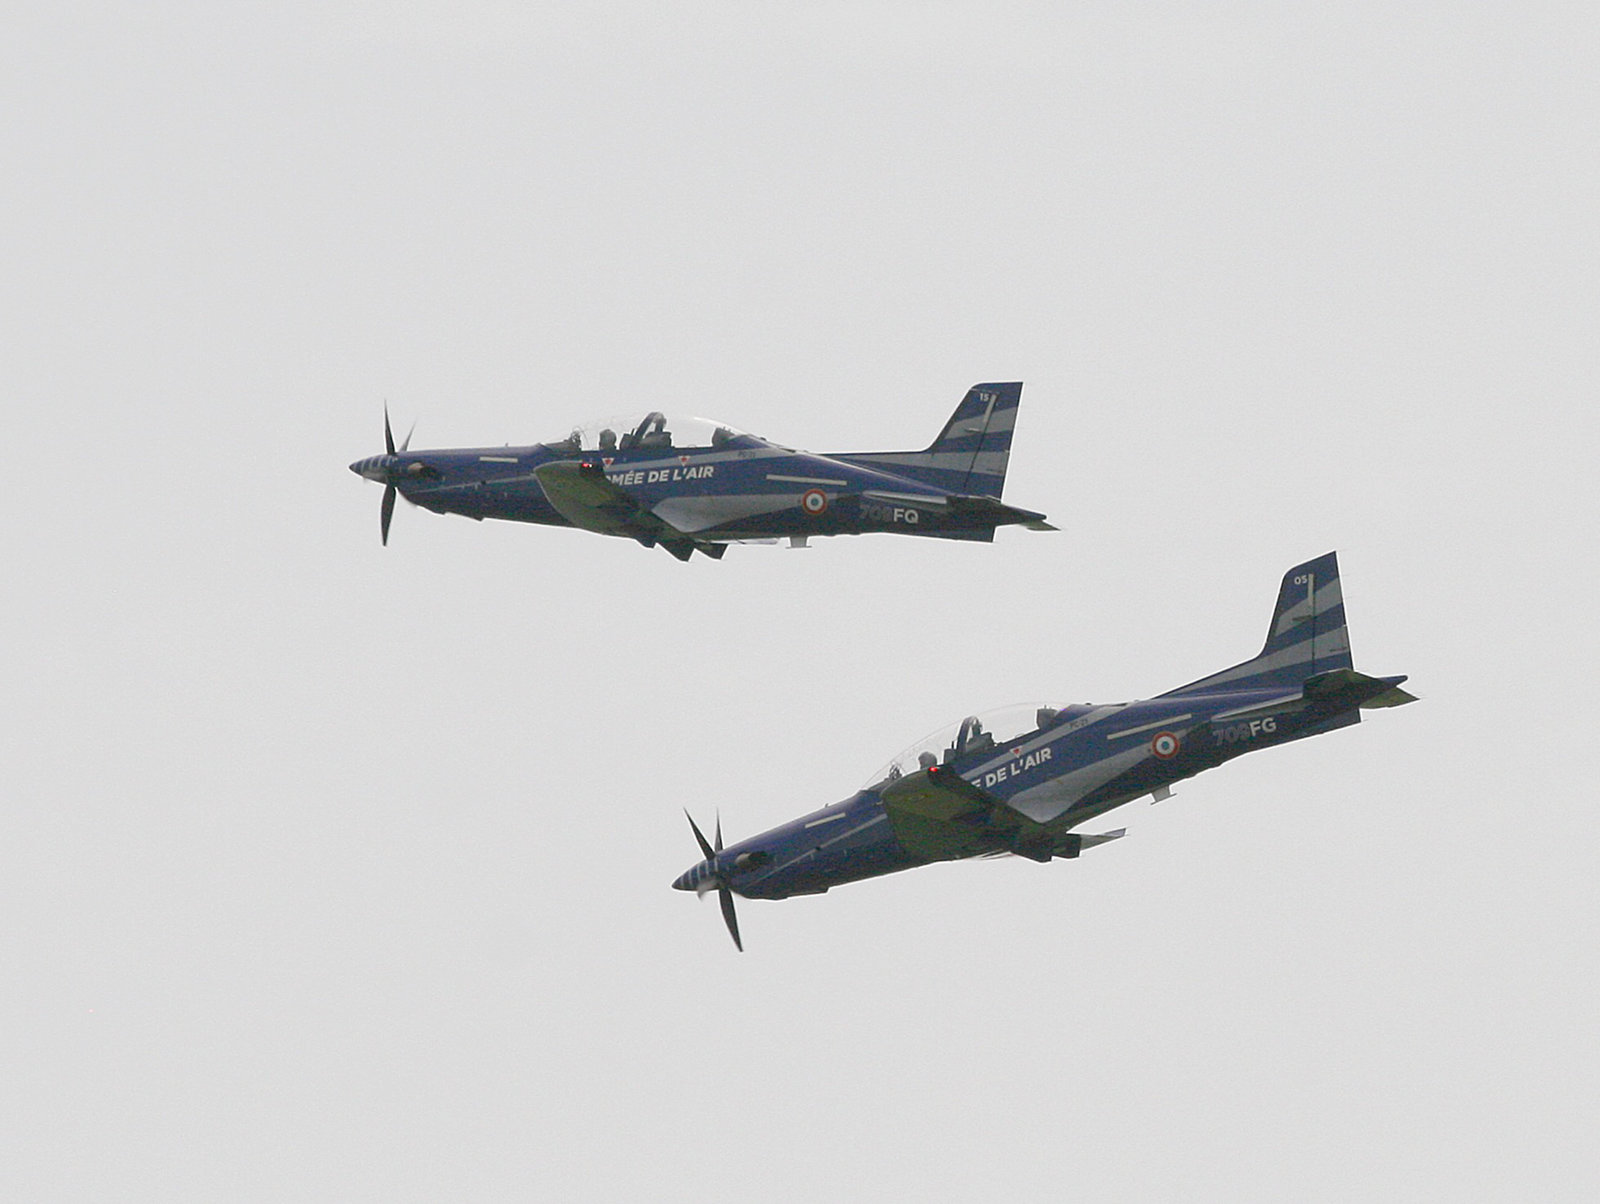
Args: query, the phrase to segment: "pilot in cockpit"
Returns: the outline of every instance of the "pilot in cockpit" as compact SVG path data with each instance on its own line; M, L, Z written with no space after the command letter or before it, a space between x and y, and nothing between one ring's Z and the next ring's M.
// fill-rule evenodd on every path
M995 746L995 738L991 733L984 731L981 721L975 717L970 720L970 728L963 750L964 754L971 755L991 751Z
M649 420L649 429L645 430L640 438L639 445L644 448L672 448L671 434L665 429L665 420L663 414L655 413Z
M969 716L961 725L954 742L946 753L946 762L966 756L974 755L990 751L995 747L995 740L992 734L984 731L981 721L975 716Z
M600 431L599 436L599 450L604 451L615 451L617 444L617 437L616 432L608 428Z

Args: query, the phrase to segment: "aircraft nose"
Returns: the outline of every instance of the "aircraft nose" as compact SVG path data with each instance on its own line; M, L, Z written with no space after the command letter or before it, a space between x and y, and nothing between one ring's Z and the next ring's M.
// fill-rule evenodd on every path
M711 873L709 863L703 861L682 874L672 884L673 889L685 891L696 891L700 889L703 882L710 877Z
M387 457L375 456L361 459L349 465L350 471L368 480L385 481L387 476L386 469L386 463Z

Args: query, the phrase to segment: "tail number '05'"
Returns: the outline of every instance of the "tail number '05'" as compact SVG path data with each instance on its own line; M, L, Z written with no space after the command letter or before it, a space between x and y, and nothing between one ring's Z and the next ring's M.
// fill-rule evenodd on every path
M1214 730L1214 738L1217 745L1233 744L1253 739L1265 734L1274 734L1277 730L1276 718L1268 717L1239 723Z

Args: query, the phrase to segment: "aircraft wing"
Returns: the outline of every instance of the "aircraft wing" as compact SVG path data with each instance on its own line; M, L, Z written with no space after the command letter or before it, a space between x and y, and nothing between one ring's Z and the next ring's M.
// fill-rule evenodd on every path
M698 549L719 560L725 549L723 545L706 543L675 527L651 511L625 490L609 481L600 465L575 461L556 461L534 468L534 474L553 508L576 527L602 534L628 536L649 547L659 543L680 560L686 560Z
M948 770L937 766L902 776L883 788L880 794L897 837L908 852L932 860L946 860L1007 851L1039 861L1048 861L1055 857L1076 857L1082 849L1122 836L1122 831L1097 836L1052 832L997 797Z

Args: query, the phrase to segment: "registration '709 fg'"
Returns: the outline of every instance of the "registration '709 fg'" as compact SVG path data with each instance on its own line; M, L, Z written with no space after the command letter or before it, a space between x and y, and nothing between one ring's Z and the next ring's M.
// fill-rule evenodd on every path
M717 891L729 931L741 949L733 897L772 899L823 892L842 884L945 860L1008 854L1046 863L1116 839L1126 831L1079 832L1085 822L1138 798L1166 799L1174 784L1245 753L1356 725L1363 710L1411 703L1404 676L1373 677L1354 670L1336 556L1331 553L1293 568L1283 577L1264 647L1258 656L1150 699L1124 703L1030 706L968 717L910 747L846 800L725 848L719 819L713 843L690 821L704 858L673 882L679 890Z

